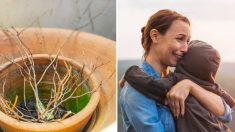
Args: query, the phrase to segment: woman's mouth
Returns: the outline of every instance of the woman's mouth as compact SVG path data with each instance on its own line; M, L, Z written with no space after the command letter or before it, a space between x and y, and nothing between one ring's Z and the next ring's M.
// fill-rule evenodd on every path
M173 54L177 60L181 59L183 56L183 54L181 54L173 53Z

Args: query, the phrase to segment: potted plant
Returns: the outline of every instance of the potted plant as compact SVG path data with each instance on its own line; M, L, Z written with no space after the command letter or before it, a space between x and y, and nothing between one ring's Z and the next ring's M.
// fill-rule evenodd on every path
M44 53L47 45L43 45L41 49L36 47L35 43L40 43L38 37L31 34L34 33L42 32L42 29L30 29L31 33L24 34L18 29L14 29L11 31L4 31L3 33L6 38L7 43L11 45L12 50L18 50L18 58L14 57L17 55L13 54L14 58L15 59L9 58L7 54L2 55L6 62L0 67L2 90L0 99L1 100L0 125L4 130L9 131L77 131L82 129L87 123L97 107L100 98L100 93L102 96L102 84L112 78L113 73L112 72L105 78L97 79L98 74L97 73L99 68L102 69L102 66L108 65L110 60L106 58L100 61L98 57L95 58L97 62L88 65L84 60L89 60L90 55L85 55L85 49L81 50L79 57L84 59L78 61L73 58L63 57L66 55L63 50L67 48L77 47L76 43L79 35L77 31L62 31L59 36L55 31L60 31L53 29L45 29L48 31L41 34L44 42L50 42L54 37L58 39L62 36L64 41L58 47L54 54ZM81 110L82 108L74 110L74 107L77 107L77 99L82 97L91 98L85 107ZM92 127L86 127L89 129L101 129L96 126L100 119L96 119L95 123L93 123ZM34 107L34 111L28 108L32 103ZM79 94L78 89L82 89ZM86 86L91 87L88 90ZM27 44L32 41L34 43ZM35 36L38 39L33 39ZM42 52L39 54L36 52ZM83 47L78 47L82 49ZM31 116L36 114L36 116Z

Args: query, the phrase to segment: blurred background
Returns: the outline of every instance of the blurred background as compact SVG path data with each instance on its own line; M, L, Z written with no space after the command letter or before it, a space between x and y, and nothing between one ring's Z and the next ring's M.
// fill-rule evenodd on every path
M0 25L5 28L8 28L12 26L17 27L24 27L28 26L35 27L47 27L60 28L73 29L77 28L81 31L84 31L100 35L113 40L116 40L116 0L0 0Z
M234 42L235 35L235 1L229 0L225 1L219 0L210 1L198 0L197 1L189 0L174 1L168 0L160 1L162 0L150 0L146 1L140 0L117 0L117 24L118 62L118 81L128 67L134 64L140 65L143 53L143 51L140 40L141 40L141 34L140 30L146 24L149 17L153 14L159 10L164 9L169 9L174 10L188 17L191 22L191 26L192 36L191 41L196 39L204 41L210 44L217 49L220 53L222 58L222 62L217 75L217 82L221 84L225 90L229 92L235 98L235 84L234 86L235 78L234 70L235 66L235 40ZM118 107L118 130L122 132L123 130L122 118L120 113L120 109ZM228 124L233 131L235 131L235 119L233 119L233 122ZM120 88L118 88L118 95L120 92ZM233 113L233 118L235 118L235 113Z

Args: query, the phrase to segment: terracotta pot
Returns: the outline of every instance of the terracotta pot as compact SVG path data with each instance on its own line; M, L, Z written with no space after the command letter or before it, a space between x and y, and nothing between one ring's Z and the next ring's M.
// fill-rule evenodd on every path
M21 32L20 36L25 44L29 47L30 51L34 54L55 54L61 44L67 41L62 50L63 55L70 60L76 62L74 63L82 65L85 64L88 68L88 72L90 64L97 64L109 62L103 66L97 69L93 76L91 80L93 80L91 84L97 85L101 81L107 79L112 74L111 78L104 82L100 90L100 98L96 113L91 119L86 127L86 130L93 131L99 131L107 127L111 124L115 122L116 118L116 75L111 73L116 73L116 56L115 43L112 41L105 38L87 33L81 32L75 32L71 37L71 30L54 29L47 29L29 28ZM78 116L73 116L68 118L63 121L59 122L47 123L29 123L15 120L15 119L8 117L0 111L0 125L4 131L71 131L78 131L85 125L89 118L83 118L79 115L87 115L82 111L76 114ZM16 40L11 37L10 36L2 32L0 34L0 54L4 56L12 56L16 58L20 57L16 44ZM0 61L2 65L8 61L2 58ZM84 109L92 111L88 104ZM21 31L23 29L17 29L17 31ZM70 36L69 41L68 41L68 36ZM83 122L80 124L77 122Z
M12 118L1 112L0 113L0 118L1 126L7 131L24 131L31 132L44 130L42 131L71 131L82 130L82 129L86 124L95 110L99 101L100 95L100 93L98 89L97 91L92 94L88 103L81 111L71 117L66 119L59 122L43 123L31 123L17 120ZM6 76L8 81L6 82L5 87L5 93L9 93L9 94L16 93L14 92L10 93L7 91L16 91L18 90L23 91L23 88L20 89L17 85L19 85L23 86L23 82L22 77L19 72L17 72L18 68L19 67L9 62L1 66L0 70L1 72L0 74L1 78ZM40 67L49 65L50 62L49 55L43 54L35 54L37 55L33 55L33 58L35 63L36 75L41 76L40 73L41 74L45 68L40 68ZM65 61L72 66L75 70L79 71L82 69L82 65L68 58L60 57L58 57L58 68L63 66L63 60ZM96 79L92 75L88 82L88 86L89 85L91 89L95 89L99 84ZM50 82L53 74L48 70L47 75L45 75L45 79L42 81ZM90 71L85 67L83 71L83 75L85 78L89 75ZM23 62L21 58L18 58L13 61L23 66ZM2 83L4 79L6 78L2 79ZM12 89L14 88L19 88L17 89ZM50 91L48 91L49 93L50 95ZM6 99L8 99L7 96ZM40 87L39 90L40 92ZM76 105L75 103L74 106Z

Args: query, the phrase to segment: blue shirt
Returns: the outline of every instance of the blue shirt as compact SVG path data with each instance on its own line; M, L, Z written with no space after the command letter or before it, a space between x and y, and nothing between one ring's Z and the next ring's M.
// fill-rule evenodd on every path
M175 130L174 121L171 113L168 107L159 104L155 101L151 99L139 92L133 88L126 82L125 85L121 91L120 96L120 106L124 122L125 131L129 132L133 131L142 132L142 131L149 132L175 132ZM160 78L158 74L147 62L148 61L144 61L142 65L142 69L149 75L153 76L156 80Z

